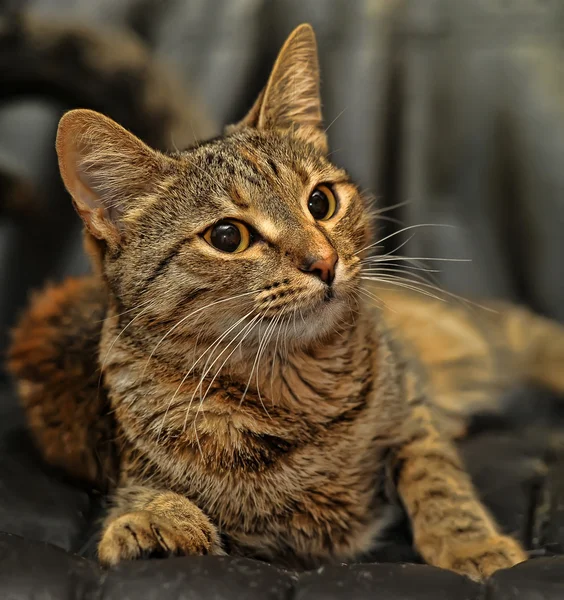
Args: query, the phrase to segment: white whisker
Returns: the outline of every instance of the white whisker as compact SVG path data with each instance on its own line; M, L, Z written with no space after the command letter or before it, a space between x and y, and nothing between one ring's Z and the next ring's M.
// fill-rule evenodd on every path
M245 297L256 293L254 290L252 291L218 300L191 312L178 321L174 326L170 328L167 332L158 342L149 356L142 373L142 377L144 376L149 363L158 348L167 337L177 328L188 319L192 316L219 304L243 297Z
M273 361L271 371L271 399L274 396L273 391L273 385L275 369L277 353L278 353L278 346L279 342L280 334L282 330L282 325L278 326L280 321L284 322L284 316L285 310L284 308L278 317L277 324L278 332L276 338L273 356Z
M211 350L215 349L227 335L243 321L247 317L254 311L251 311L239 320L216 339L200 356L192 365L179 384L169 402L158 433L157 439L159 438L168 412L180 390L201 359Z
M100 319L95 321L97 323L103 323L113 318L119 317L129 313L135 310L152 302L154 302L153 298L150 299L145 301L127 310L117 314L105 317L104 319Z
M385 254L386 255L378 255L369 257L362 259L361 263L384 262L391 260L396 261L428 261L451 262L471 262L471 259L457 258L435 257L415 257L401 256Z
M260 361L271 339L274 332L277 321L276 317L267 327L263 340L262 350L260 346L257 354L256 383L259 400L269 418L270 416L264 405L260 391L260 382L259 375L260 365Z
M250 386L254 372L256 367L259 354L261 348L260 335L260 326L265 317L264 313L258 324L259 329L258 334L259 340L259 344L253 365L252 366L248 380L245 389L239 402L239 406L241 406L245 398ZM262 399L261 402L262 404Z
M330 123L326 128L323 133L327 133L330 128L342 115L347 109L349 107L345 107Z
M408 205L411 204L411 200L407 200L398 203L380 208L375 209L375 214L378 215L389 211L394 209L403 207Z
M358 292L363 294L369 298L370 300L375 301L375 302L388 310L393 310L380 298L370 291L365 289L365 288L360 287L362 288L359 288Z
M127 329L140 317L148 310L154 306L153 304L150 304L147 306L128 322L126 326L122 329L112 342L105 355L100 367L100 373L98 383L98 389L100 388L101 382L102 377L104 369L110 354L116 343Z
M432 223L427 224L418 224L405 227L401 229L386 236L354 253L356 255L373 247L374 246L378 245L391 238L407 231L424 227L437 227L456 228L456 226L448 224Z
M386 275L381 277L361 277L361 279L369 280L369 281L385 283L420 293L422 295L430 297L445 303L445 298L442 298L416 286L418 285L423 285L417 282L416 281L417 285L413 285L408 283L402 278L398 277L396 278L390 275Z
M203 456L202 449L199 440L197 425L198 416L203 406L204 399L223 366L228 359L243 342L251 331L254 329L255 321L260 315L256 315L235 337L220 354L218 358L231 346L240 334L244 333L243 337L236 348L232 351L221 366L217 371L200 401L195 415L193 421L192 426L198 447L201 455ZM201 378L191 397L186 410L183 428L184 432L186 429L189 412L196 393L201 387L203 378ZM205 377L206 373L202 376Z

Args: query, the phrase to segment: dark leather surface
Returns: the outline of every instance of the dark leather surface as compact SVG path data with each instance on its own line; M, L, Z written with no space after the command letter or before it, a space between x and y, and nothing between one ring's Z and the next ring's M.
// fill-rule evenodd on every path
M461 444L462 454L485 503L497 518L503 529L522 540L532 557L529 562L494 576L485 586L479 586L462 577L422 564L411 546L408 527L404 522L388 533L381 546L357 564L326 566L313 572L295 573L256 561L224 557L190 557L129 563L108 572L100 570L94 558L104 500L85 491L42 464L22 423L21 414L9 389L0 392L3 405L0 421L0 598L29 599L39 597L47 599L200 599L204 600L281 598L354 600L367 598L433 600L437 599L550 600L564 597L564 441L561 434L564 424L562 401L537 390L517 390L514 398L520 404L509 419L478 422L476 432Z
M536 559L496 574L483 586L456 574L423 565L383 564L338 565L304 573L292 573L253 560L221 557L195 557L125 563L111 572L102 572L94 562L67 553L53 546L25 540L12 534L0 534L0 570L2 597L16 600L40 597L45 600L99 599L112 600L210 600L345 600L371 600L377 598L388 600L483 600L560 600L564 591L564 558L558 557Z
M561 1L421 0L356 2L345 0L91 0L27 0L26 5L47 17L74 18L90 25L133 28L185 80L196 83L212 116L221 123L241 117L262 85L279 46L292 27L305 20L313 23L319 38L326 120L335 161L349 169L362 185L378 195L383 206L409 202L390 214L407 223L447 223L456 227L421 230L405 249L414 255L472 258L472 264L445 263L441 283L461 293L519 299L543 312L564 320L561 229L564 224L564 126L562 80L564 5ZM27 435L11 390L0 388L0 532L0 598L113 599L360 599L551 600L564 598L564 492L564 416L558 403L538 390L516 390L508 413L498 420L477 419L461 450L485 502L506 531L522 539L533 560L497 575L485 587L417 562L405 525L390 532L386 543L366 558L367 564L329 566L314 572L297 574L252 561L209 557L133 563L103 573L93 560L103 501L43 466ZM59 181L53 147L56 124L62 111L75 105L73 99L4 96L0 109L0 167L10 174L10 187L23 185L33 197L31 213L0 212L0 350L5 345L8 328L32 287L88 268L80 247L79 224Z

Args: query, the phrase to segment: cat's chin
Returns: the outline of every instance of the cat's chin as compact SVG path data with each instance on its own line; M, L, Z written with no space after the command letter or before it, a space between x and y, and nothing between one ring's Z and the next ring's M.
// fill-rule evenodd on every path
M298 317L296 321L296 328L290 327L288 332L296 345L308 346L313 343L326 341L334 335L350 328L354 323L356 317L348 302L337 295L332 288L328 288L322 300L314 305L298 312Z

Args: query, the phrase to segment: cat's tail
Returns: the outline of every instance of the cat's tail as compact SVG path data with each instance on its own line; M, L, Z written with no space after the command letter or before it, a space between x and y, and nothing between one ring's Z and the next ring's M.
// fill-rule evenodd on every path
M133 33L112 31L104 28L93 29L63 21L38 18L26 13L17 12L0 15L0 101L23 95L45 96L59 100L68 108L91 108L109 116L131 131L150 145L160 150L182 149L199 140L208 138L216 132L192 93L189 97L177 80L168 74L162 64L154 60L146 47Z
M117 460L114 444L116 433L107 395L101 379L98 358L100 335L106 311L106 295L98 279L93 276L76 279L67 279L63 284L49 287L33 296L29 306L14 329L8 356L8 369L15 382L28 425L39 451L46 462L78 480L102 490L107 489L117 476Z

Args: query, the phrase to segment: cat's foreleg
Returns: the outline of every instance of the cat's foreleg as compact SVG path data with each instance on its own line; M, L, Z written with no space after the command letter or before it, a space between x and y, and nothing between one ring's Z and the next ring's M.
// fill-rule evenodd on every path
M454 446L440 435L433 422L428 407L423 403L411 409L414 427L412 435L398 451L398 491L411 521L415 547L428 564L458 572L476 580L486 578L499 569L510 567L525 560L527 556L517 541L500 533L498 526L478 498L469 476L462 465Z
M114 497L115 505L106 519L102 537L98 547L99 560L104 565L111 566L128 559L185 555L224 554L216 528L202 511L188 499L176 493L156 490L141 486L132 486L118 489Z

